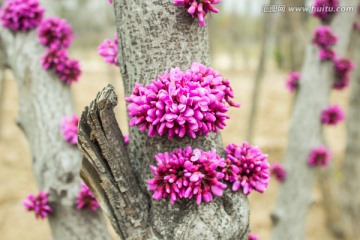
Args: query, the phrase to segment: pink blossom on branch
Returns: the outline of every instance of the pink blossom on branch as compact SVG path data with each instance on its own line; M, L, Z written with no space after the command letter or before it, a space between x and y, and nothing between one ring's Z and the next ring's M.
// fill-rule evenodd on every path
M76 202L76 208L79 209L86 209L90 211L96 211L100 206L94 195L85 183L81 183L81 188L78 195Z
M319 47L322 48L328 48L336 44L338 40L337 36L334 34L329 26L320 26L318 27L317 27L314 33L313 39L313 43Z
M268 185L270 179L270 175L269 170L270 165L267 160L267 155L263 154L259 148L255 146L255 147L246 142L241 145L229 144L226 148L227 159L231 160L230 164L235 167L233 171L235 172L236 176L235 178L230 178L228 182L232 182L232 190L236 192L241 188L244 194L248 195L254 190L263 193L266 189ZM230 168L230 166L226 166L226 170Z
M165 135L170 139L175 135L181 138L187 135L194 138L198 135L207 135L210 131L215 132L226 127L225 120L230 117L226 114L230 106L239 107L239 104L233 102L234 93L228 81L212 69L198 63L193 63L190 69L184 72L178 68L174 68L157 77L159 78L144 86L137 83L131 96L125 99L129 104L127 108L129 116L131 117L130 126L138 126L141 131L148 130L148 136Z
M68 84L70 84L73 82L77 82L82 73L79 62L75 60L69 58L67 53L65 50L61 49L48 48L45 54L41 59L42 67L46 70L51 70L63 81Z
M347 87L348 87L350 81L349 80L350 70L351 72L354 68L355 67L351 60L343 58L335 60L334 65L335 77L335 81L333 85L333 88L336 89L341 90Z
M298 90L299 85L300 77L301 79L301 74L297 72L291 72L288 77L285 83L285 87L287 88L289 92L294 92L297 88Z
M334 15L336 14L337 8L338 6L339 8L339 1L337 0L315 0L314 3L313 8L314 6L313 16L320 19L323 23L329 23Z
M185 149L177 149L171 152L159 153L155 155L157 166L149 166L154 177L153 179L148 180L148 186L149 190L154 191L153 196L154 199L158 200L169 197L172 204L177 200L182 198L189 199L195 198L197 203L212 201L213 195L222 197L223 191L226 187L226 184L219 182L225 176L216 169L226 166L224 160L218 155L217 155L215 150L205 152L200 149L193 149L189 146Z
M15 31L26 31L31 30L37 27L40 23L43 17L44 9L40 7L39 1L35 0L6 0L4 6L4 7L0 9L0 18L3 27Z
M336 54L334 50L330 48L323 48L319 50L319 57L321 61L334 61L335 57L336 59Z
M73 82L77 82L79 79L82 73L79 61L71 59L66 59L65 61L61 62L60 63L55 69L55 72L59 78L67 84L69 85Z
M218 4L222 1L220 0L174 0L173 3L178 6L182 5L193 18L196 17L198 18L198 22L200 26L204 27L206 24L205 19L206 15L210 12L217 13L220 11L218 9L213 6Z
M70 142L71 144L76 145L78 140L78 136L77 138L78 132L78 126L79 118L77 115L73 114L69 115L71 116L64 116L61 122L61 130L64 137L66 141Z
M308 163L310 167L325 167L328 165L331 158L332 157L332 153L324 146L320 146L311 150L310 155L309 153Z
M46 51L45 55L41 58L41 63L42 67L46 70L52 69L54 70L56 69L68 59L68 55L66 51L62 49L48 48Z
M71 44L71 42L73 38L73 33L71 27L67 22L65 19L61 19L56 17L52 17L50 18L44 19L41 23L38 29L38 34L40 43L46 47L55 48L55 49L68 48Z
M118 39L116 33L115 36L113 40L107 39L106 39L99 45L98 50L98 54L104 58L105 62L118 66Z
M271 175L274 175L276 179L280 182L284 182L286 179L286 175L287 173L284 167L279 163L273 163L272 165L271 163L270 169Z
M38 192L40 193L36 196L32 195L34 194L29 194L25 200L24 199L23 204L27 211L34 211L36 219L43 219L47 217L51 212L52 214L52 209L49 204L48 201L48 195L50 195L46 192Z
M331 105L323 110L321 114L321 120L322 124L327 125L337 125L337 124L345 119L345 115L343 111L339 105Z

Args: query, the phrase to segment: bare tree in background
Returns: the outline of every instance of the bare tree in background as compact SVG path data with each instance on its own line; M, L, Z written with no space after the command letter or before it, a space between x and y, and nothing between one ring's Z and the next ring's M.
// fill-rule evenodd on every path
M53 73L43 70L41 66L40 59L46 50L39 44L35 30L26 33L12 32L0 27L0 44L6 56L6 63L12 71L16 80L19 93L19 114L17 122L28 140L31 151L33 169L38 187L50 193L49 200L54 212L48 217L53 239L57 240L66 239L110 239L101 211L93 212L76 210L75 204L79 189L81 180L79 176L81 155L79 151L64 140L60 130L60 125L62 117L73 112L73 108L69 86L60 81Z
M351 55L356 66L355 70L351 76L349 108L347 116L347 142L344 161L340 169L335 169L334 163L330 168L322 170L319 178L321 178L320 183L324 201L326 220L327 227L335 237L349 240L356 239L360 234L360 196L358 191L360 179L360 127L359 123L360 115L360 41L360 31L354 30L352 34L350 49L352 50ZM341 171L341 179L336 178L336 173ZM360 19L358 14L357 21Z
M266 13L263 17L262 37L261 46L261 51L257 69L256 72L253 89L251 103L252 104L248 121L247 135L246 139L252 143L256 124L256 118L260 95L261 85L266 68L267 62L268 57L271 46L270 42L273 35L273 30L274 14L270 13ZM276 2L276 0L270 0L268 5L274 5Z
M314 171L307 166L306 160L312 148L317 147L323 143L322 128L320 117L321 110L327 106L330 92L334 81L333 72L333 62L320 62L318 55L318 51L316 47L310 44L307 49L305 60L301 75L301 86L294 108L289 132L288 143L284 165L288 172L286 181L281 185L275 208L272 214L273 228L272 239L276 240L281 239L287 239L298 240L305 239L305 228L306 218L309 207L312 202L311 190L313 185ZM337 14L331 25L334 33L339 36L339 41L335 48L338 55L342 56L347 48L353 23L355 16L354 12L342 12ZM348 6L357 6L358 0L346 1Z
M275 56L280 68L288 67L293 71L299 71L301 68L303 63L305 52L306 42L307 44L309 36L308 33L308 23L309 13L305 11L295 11L291 12L287 10L280 15L276 24L276 40ZM288 7L300 7L306 5L306 0L299 0L295 1L281 0L281 5L283 5L287 8ZM289 66L283 66L284 63L289 63Z
M234 193L230 190L225 191L223 197L216 198L210 203L198 205L192 201L185 201L177 202L173 205L166 201L154 201L147 190L146 181L152 177L148 166L155 163L154 154L190 146L206 150L215 149L222 155L224 151L220 134L213 133L193 139L189 137L168 139L164 137L149 138L145 132L141 132L135 127L130 129L130 144L125 148L121 132L114 116L113 108L117 102L117 98L112 87L108 86L103 90L83 113L79 125L79 144L85 156L82 164L81 175L97 196L121 239L175 239L180 240L195 239L227 239L242 240L247 238L249 219L249 206L246 197L241 193ZM197 61L209 66L210 62L207 29L199 27L196 20L192 19L184 9L174 7L172 1L162 0L152 1L114 0L119 43L119 62L124 84L125 95L129 96L132 92L136 81L143 84L148 83L160 73L173 67L188 68L193 61Z

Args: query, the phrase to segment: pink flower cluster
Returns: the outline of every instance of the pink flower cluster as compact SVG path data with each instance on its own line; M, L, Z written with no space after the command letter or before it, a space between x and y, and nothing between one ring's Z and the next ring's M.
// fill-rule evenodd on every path
M235 103L231 100L234 96L230 83L214 70L199 63L194 62L189 70L184 72L178 68L174 68L157 77L159 78L144 86L137 83L131 96L125 99L129 104L127 108L129 116L131 117L130 126L139 126L141 131L148 129L148 136L153 136L166 134L170 140L175 135L181 138L187 135L195 138L197 134L202 135L206 135L211 131L216 132L226 126L225 120L231 118L226 114L230 106L239 107L240 105Z
M329 23L332 18L336 12L337 11L337 7L339 7L339 1L337 0L315 0L314 3L314 10L312 15L315 17L319 18L323 23Z
M113 40L109 39L106 39L99 45L98 50L98 54L104 58L105 62L118 66L119 65L118 60L118 38L116 34Z
M325 167L328 165L331 158L332 157L332 153L324 146L320 146L311 150L310 155L309 153L308 163L310 167Z
M272 163L270 169L271 175L274 175L276 179L280 182L284 182L286 179L286 175L287 173L284 167L279 163L274 163L273 165Z
M217 13L220 11L218 9L213 6L217 4L218 4L222 1L220 0L174 0L173 3L177 6L183 5L183 6L192 17L197 17L199 25L203 27L206 25L205 19L206 15L210 12Z
M56 49L68 48L71 44L71 42L73 38L73 33L71 27L67 22L65 19L61 19L56 17L52 17L50 18L44 19L38 29L38 34L40 43L46 47Z
M90 211L96 211L100 206L94 195L91 191L86 184L82 183L81 186L81 190L80 188L79 194L76 201L77 209L86 209Z
M298 72L291 72L288 77L285 83L285 87L287 88L289 92L293 92L299 87L299 83L301 76L302 75Z
M259 148L252 146L249 143L245 142L242 145L230 144L226 147L227 161L227 165L222 171L225 175L224 179L232 183L232 190L236 192L241 188L244 194L248 195L254 190L263 193L266 189L268 185L270 179L269 166L270 166L267 160L267 155L263 154Z
M77 82L81 74L81 70L79 62L76 60L70 59L66 50L70 46L73 36L71 28L65 20L54 17L46 19L42 22L38 30L38 34L40 43L44 45L47 49L45 55L41 58L41 62L42 66L45 70L51 70L64 82L70 85L73 82Z
M338 40L337 36L333 34L332 29L328 26L320 26L314 31L313 43L319 47L320 48L319 55L320 59L326 61L324 60L328 60L333 61L334 60L336 56L334 50L333 52L332 46L336 44Z
M349 59L341 58L343 59L338 59L334 61L335 81L333 87L336 89L340 90L345 88L349 86L349 81L350 83L349 76L349 72L354 69L354 64Z
M323 110L321 114L321 120L322 124L327 125L337 125L337 124L345 119L345 115L343 111L339 105L331 105Z
M46 192L38 192L40 193L36 196L32 195L34 194L29 194L25 200L24 199L23 204L27 211L34 211L36 219L43 219L47 217L51 212L52 214L52 209L49 204L48 201L48 195L50 195Z
M212 201L213 195L218 196L222 196L224 188L225 189L227 185L219 181L225 176L217 169L226 166L225 161L218 155L217 155L215 150L207 152L197 149L193 150L190 146L185 149L177 149L171 152L159 153L155 155L157 166L150 166L152 172L155 178L148 180L148 189L154 192L152 196L154 199L158 200L169 197L172 204L179 199L190 199L195 198L197 203Z
M0 9L0 17L3 27L15 31L26 31L31 30L37 27L40 23L43 17L44 9L40 7L39 0L6 0L4 8Z
M259 240L258 236L252 233L249 233L248 238L248 240Z
M77 115L73 114L72 115L63 117L61 124L61 130L64 137L66 141L70 142L71 144L76 145L78 141L78 136L77 138L78 132L78 126L79 118Z

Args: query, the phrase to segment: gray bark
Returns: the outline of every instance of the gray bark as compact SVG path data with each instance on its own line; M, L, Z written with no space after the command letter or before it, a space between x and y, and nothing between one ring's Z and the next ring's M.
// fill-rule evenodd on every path
M304 65L302 71L301 87L299 90L297 100L295 104L289 131L288 144L284 165L288 172L287 179L282 185L277 199L276 206L272 214L273 225L272 239L287 239L298 240L305 239L305 226L308 209L312 201L311 192L313 184L314 170L310 169L307 164L307 159L311 149L323 144L322 127L320 120L320 111L328 105L329 92L332 88L333 80L333 66L331 62L320 62L318 55L318 49L310 43L307 50ZM339 42L336 46L336 52L341 56L345 51L348 44L353 21L355 16L354 12L350 13L339 13L332 23L332 28L335 34L339 35ZM359 1L346 1L348 5L356 6Z
M101 202L112 222L114 227L122 239L133 239L133 235L140 239L189 239L193 238L202 239L246 239L249 221L249 206L246 197L241 193L234 194L229 190L225 191L223 197L217 198L211 203L199 205L191 201L183 201L172 205L166 201L153 201L147 189L146 181L151 178L149 166L156 164L154 157L155 153L169 151L189 145L207 150L216 149L222 155L224 151L220 134L212 134L194 139L188 137L169 139L165 137L148 138L146 133L140 131L135 127L130 129L130 143L125 151L122 138L112 111L109 106L113 107L115 98L109 86L103 90L82 116L80 126L80 145L86 156L82 166L82 175L98 196L103 196ZM144 84L148 83L158 75L171 68L176 66L187 70L193 61L198 61L206 65L210 64L207 28L200 28L197 22L181 8L174 7L171 1L163 0L148 1L144 0L115 0L114 2L119 42L119 59L126 97L131 95L135 82ZM123 171L114 170L111 166L122 166ZM100 114L106 104L108 114ZM114 201L119 199L129 204L123 205ZM131 224L127 221L130 217L134 219ZM108 181L109 185L104 186L104 182Z
M352 54L354 63L356 64L356 68L351 77L351 91L348 114L347 115L347 144L345 154L343 174L344 180L342 187L343 204L341 209L344 222L346 239L356 239L360 234L360 194L359 190L360 174L360 127L359 123L360 115L360 34L358 31L354 31L352 48L354 51Z
M19 94L19 109L18 124L27 137L31 151L32 162L37 184L40 189L50 192L49 200L54 212L48 217L52 233L53 239L59 240L66 239L110 239L105 223L101 215L101 211L93 212L76 210L75 201L80 185L79 176L81 156L77 148L65 142L60 131L60 124L62 117L73 112L70 90L68 86L62 82L50 72L42 69L40 59L45 51L39 44L35 31L27 33L13 33L1 27L0 32L0 38L3 44L9 66L13 72L17 83Z

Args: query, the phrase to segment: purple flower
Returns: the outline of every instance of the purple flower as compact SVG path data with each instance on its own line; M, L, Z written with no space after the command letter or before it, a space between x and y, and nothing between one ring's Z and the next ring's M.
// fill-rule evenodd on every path
M126 146L127 144L128 146L130 139L129 134L124 135L123 138Z
M319 47L322 48L328 48L336 44L338 40L337 36L333 34L333 33L330 27L328 26L320 26L318 27L317 27L314 33L313 39L313 43Z
M76 145L78 140L78 136L77 138L78 132L78 126L79 118L77 115L73 114L69 115L71 116L67 116L63 117L61 124L61 130L64 137L66 141L70 142L71 144Z
M284 182L286 179L286 175L287 173L284 167L279 163L273 163L275 164L271 164L270 169L271 175L274 175L276 179L280 182Z
M45 70L54 69L55 69L68 59L68 55L66 51L61 49L49 48L48 48L45 54L41 59L41 62L42 66Z
M77 209L86 209L90 211L96 211L100 206L94 195L85 183L81 183L81 188L80 190L76 201Z
M73 38L73 33L71 27L67 22L65 19L61 19L56 17L52 17L42 21L38 29L38 34L40 42L40 43L46 47L54 48L55 49L68 48L71 44L71 42Z
M309 153L308 163L310 167L325 167L328 165L331 158L332 157L332 153L324 146L320 146L311 150L310 155Z
M205 19L206 15L210 12L217 13L220 11L218 9L213 6L217 4L218 4L222 1L220 0L173 0L174 5L178 5L176 6L182 5L193 18L196 17L198 18L198 22L200 26L204 27L206 24Z
M98 54L102 56L107 63L112 64L117 66L119 65L118 62L118 39L116 33L115 36L113 40L107 39L106 39L99 45L98 50Z
M0 9L0 18L3 27L15 31L27 31L36 28L40 23L43 17L44 9L40 7L39 1L35 0L6 0L4 8Z
M354 69L354 64L349 59L341 58L343 59L339 59L335 60L334 65L335 77L335 81L333 85L333 88L336 89L341 90L347 87L348 87L350 80L349 82L349 77L350 71Z
M252 233L249 233L248 238L248 240L259 240L258 236Z
M230 118L227 114L229 106L239 107L239 104L235 103L231 100L234 96L233 90L230 86L229 81L213 70L198 63L193 63L190 69L184 72L178 68L174 68L162 75L159 75L157 80L153 80L149 85L144 86L140 84L136 84L132 95L125 100L130 103L127 108L129 116L131 117L130 126L139 126L140 131L148 130L148 136L167 135L170 140L175 134L181 138L187 135L193 138L197 135L207 135L210 131L215 132L226 127L225 120Z
M339 1L337 0L315 0L314 3L314 9L312 15L317 18L318 18L324 23L329 23L332 18L336 12L337 11L337 7L339 7Z
M50 195L46 192L38 192L40 193L36 196L32 195L34 194L29 194L25 200L24 199L23 204L27 211L34 211L36 219L43 219L47 217L51 212L52 214L52 209L49 205L48 200L48 195Z
M229 182L233 182L232 190L236 192L241 188L243 189L243 193L247 195L251 193L254 189L262 194L266 189L268 185L270 178L269 167L270 165L267 160L267 155L263 154L259 148L252 146L246 142L241 145L229 144L226 148L227 159L231 160L231 165L235 165L235 169L231 170L235 172L236 176L235 178L229 178Z
M112 4L112 0L108 0L110 4L111 2Z
M336 53L330 48L321 48L319 51L319 57L321 61L334 61L334 60L336 57Z
M227 185L219 181L225 176L216 169L225 167L225 161L218 155L217 155L215 150L205 152L199 149L193 149L189 146L185 149L177 149L171 152L159 153L155 155L157 166L150 166L151 172L155 175L153 179L148 180L148 186L149 190L154 191L153 196L154 199L158 200L169 197L172 204L177 200L183 198L190 199L195 198L198 205L203 201L208 202L212 201L213 195L218 196L222 196L223 192Z
M82 71L81 70L79 61L67 58L66 60L59 63L54 70L55 70L56 75L63 81L67 84L69 85L73 82L77 82L78 81L80 76L81 76Z
M299 81L301 77L301 74L297 72L291 72L288 77L285 83L285 87L287 88L289 92L294 92L299 86Z
M327 125L337 125L337 124L345 119L345 115L343 111L339 105L331 105L323 110L321 114L321 120L322 124Z
M337 59L334 64L335 70L336 75L338 76L342 76L347 75L350 71L354 69L354 65L351 60L343 58L339 59Z

